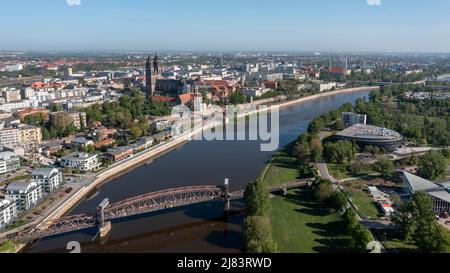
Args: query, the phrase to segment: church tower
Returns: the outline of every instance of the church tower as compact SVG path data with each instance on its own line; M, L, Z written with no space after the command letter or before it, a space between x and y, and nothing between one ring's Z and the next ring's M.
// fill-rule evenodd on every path
M153 73L155 76L159 76L160 74L159 66L159 62L157 54L155 54L153 61Z
M153 60L153 69L152 67L150 59L150 55L149 55L146 62L146 67L145 71L146 83L145 92L147 96L148 97L152 97L155 95L156 87L156 78L158 74L156 69L155 71L155 60L156 62L156 67L158 66L157 63L157 58Z

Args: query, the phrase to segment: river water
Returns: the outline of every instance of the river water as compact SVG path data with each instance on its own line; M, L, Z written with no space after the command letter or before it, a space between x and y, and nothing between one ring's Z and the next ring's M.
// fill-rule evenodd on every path
M92 229L42 240L32 246L28 247L27 252L68 252L66 248L67 242L76 241L82 244L81 252L118 252L195 253L233 253L241 251L242 237L241 232L244 215L242 202L233 202L231 216L228 222L222 220L223 203L219 202L195 205L162 213L154 213L114 223L109 238L93 240L98 230ZM105 198L109 198L112 203L149 192L182 186L199 185L222 185L225 178L230 178L231 191L244 188L251 181L257 178L274 152L260 152L260 141L203 141L191 141L179 149L157 158L150 164L142 166L104 185L89 198L72 210L71 214L88 213L94 212L97 205ZM359 97L368 97L369 91L331 96L283 108L280 113L280 147L294 141L301 133L305 132L310 121L316 117L349 102L353 104Z

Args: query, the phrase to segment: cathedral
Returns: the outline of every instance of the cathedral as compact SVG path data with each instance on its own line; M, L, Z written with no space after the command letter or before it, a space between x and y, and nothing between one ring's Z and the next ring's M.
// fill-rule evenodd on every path
M154 96L175 97L182 94L190 93L191 85L185 81L179 80L175 80L163 79L161 75L161 70L159 66L159 62L157 54L155 55L152 61L149 55L146 62L145 75L145 92L148 98L153 98Z

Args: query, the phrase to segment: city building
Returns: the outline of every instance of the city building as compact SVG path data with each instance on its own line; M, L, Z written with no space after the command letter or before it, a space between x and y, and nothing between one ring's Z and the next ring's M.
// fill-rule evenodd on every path
M1 229L5 227L11 223L16 219L17 215L16 203L9 200L3 199L4 200L0 200L0 229Z
M61 165L63 168L67 168L84 172L90 172L98 170L101 166L101 164L98 159L98 157L96 154L78 153L72 153L72 154L65 156L61 158Z
M346 128L357 124L361 124L366 125L367 123L367 115L359 114L348 112L344 112L342 115L343 122Z
M427 193L431 199L433 204L433 209L437 215L444 215L450 212L450 183L437 184L425 179L407 172L406 171L402 171L403 184L405 192L408 194L414 194L415 192L422 191Z
M22 125L17 127L11 128L6 128L0 129L0 146L18 146L30 143L33 143L37 145L40 145L42 141L42 136L41 129L42 128L28 125Z
M191 93L192 88L190 87L194 85L194 81L188 81L172 79L166 79L162 78L161 74L161 70L159 66L159 61L157 55L155 55L153 61L150 60L150 56L148 56L145 67L145 89L146 96L150 98L156 95L164 97L175 97L181 94Z
M49 114L49 119L51 123L53 123L57 120L61 121L67 126L71 124L72 124L79 130L87 127L87 117L85 112L55 112Z
M43 119L46 121L48 121L50 111L48 109L44 108L26 108L28 109L24 109L17 112L18 117L22 120L26 117L31 115L33 116L37 116L42 115Z
M42 187L44 193L50 193L59 188L63 182L63 176L61 172L57 169L55 168L38 168L33 170L32 174L32 178L31 182L37 183L38 185Z
M8 185L6 189L5 199L15 202L17 210L23 211L24 210L28 210L36 206L38 202L42 199L43 195L42 188L41 186L34 182L13 182Z
M2 174L14 171L20 168L20 158L14 152L6 151L0 151L0 174Z
M14 89L6 89L2 91L2 96L5 100L6 103L9 103L19 101L22 99L20 90Z
M83 137L77 137L79 138L74 138L71 142L70 146L73 148L78 149L84 149L90 146L94 146L94 141L92 140L87 139Z
M361 146L376 146L387 149L392 151L403 145L403 136L396 132L392 130L384 128L368 125L360 124L356 124L342 131L331 137L331 140L337 141L338 140L347 140L355 143Z
M330 91L336 88L337 85L336 82L330 82L328 83L318 83L314 84L314 86L315 90L319 92L323 92Z
M134 149L131 147L116 147L118 148L114 148L108 149L107 153L104 155L108 158L114 162L116 162L120 161L129 157L134 154Z
M29 125L22 125L18 127L19 131L19 145L30 143L35 143L33 144L40 145L42 142L42 132L40 127L33 126Z

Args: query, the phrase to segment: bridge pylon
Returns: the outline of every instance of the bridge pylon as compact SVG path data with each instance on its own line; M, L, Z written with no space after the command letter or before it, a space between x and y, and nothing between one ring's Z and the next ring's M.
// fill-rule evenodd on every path
M104 199L97 208L96 213L96 220L99 231L100 238L102 238L106 237L109 233L112 227L111 222L107 221L105 221L105 212L104 214L105 208L109 206L109 199Z
M225 200L224 209L224 217L227 221L229 217L229 213L231 208L231 199L229 185L229 179L227 178L225 179L224 188L224 202Z

